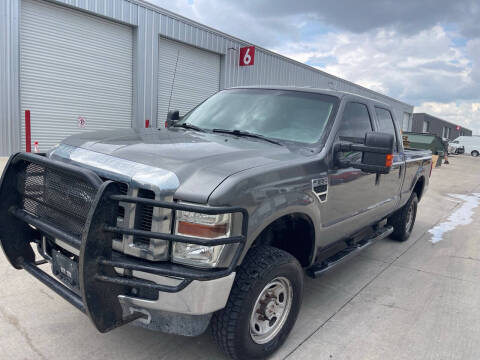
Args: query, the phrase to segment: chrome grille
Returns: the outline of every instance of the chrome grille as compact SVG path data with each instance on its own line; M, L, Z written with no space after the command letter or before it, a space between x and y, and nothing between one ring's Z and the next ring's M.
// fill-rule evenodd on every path
M140 230L151 231L152 227L153 213L153 207L149 205L139 204L137 206L135 218L135 228ZM139 247L144 247L148 248L151 239L137 236L134 239L134 244ZM155 194L152 190L140 189L138 191L138 197L150 199L155 199Z
M89 211L97 193L97 189L92 185L79 178L72 173L46 167L33 163L28 164L23 172L19 174L19 190L23 198L23 209L27 212L77 237L81 237L87 218Z
M121 194L126 195L128 192L128 185L125 183L119 182L120 190Z
M120 204L119 203L118 210L118 218L122 220L120 221L123 222L125 218L125 209L124 205ZM119 183L120 187L120 191L122 195L127 195L128 193L128 185L125 183Z
M122 225L123 222L125 217L125 209L124 205L120 204L118 208L118 213L117 217L119 221L118 225ZM121 182L117 182L120 188L120 193L123 195L127 195L129 187L128 184ZM109 181L112 179L109 179L105 177L100 178L104 181ZM113 181L115 181L115 180L111 180Z
M170 232L171 211L160 214L159 208L155 208L149 205L124 203L119 202L119 216L117 222L118 227L148 231L161 232ZM112 246L114 250L137 257L141 257L153 261L161 261L167 259L169 245L167 241L138 236L124 235L120 238L114 239ZM136 188L135 184L129 184L123 189L127 189L127 195L137 197L152 199L156 199L157 197L155 192L151 190L142 188Z

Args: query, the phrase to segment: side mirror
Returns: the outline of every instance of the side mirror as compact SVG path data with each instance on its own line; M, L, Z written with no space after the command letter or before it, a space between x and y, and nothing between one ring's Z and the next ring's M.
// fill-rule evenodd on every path
M167 119L165 123L165 127L167 128L171 126L180 119L179 110L172 110L174 111L169 111L167 115Z
M362 159L360 163L337 160L337 163L344 167L351 167L356 168L368 173L389 174L393 161L393 152L395 139L393 134L374 132L366 132L363 144L347 144L341 143L335 144L334 150L336 158L339 159L336 155L340 152L347 152L358 151L362 152Z

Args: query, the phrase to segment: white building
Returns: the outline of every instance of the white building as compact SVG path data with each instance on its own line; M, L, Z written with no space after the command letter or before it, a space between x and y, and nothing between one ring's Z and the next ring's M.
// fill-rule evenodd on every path
M403 123L404 130L411 129L412 106L336 77L259 47L254 48L254 62L248 66L240 66L240 49L251 44L144 2L131 0L1 0L0 5L0 156L25 149L25 111L29 109L31 120L31 143L38 142L40 151L44 151L65 137L76 132L118 127L144 127L146 120L153 126L162 126L168 109L178 109L184 113L202 100L221 89L241 85L288 85L329 88L357 93L386 102L394 107L397 120Z

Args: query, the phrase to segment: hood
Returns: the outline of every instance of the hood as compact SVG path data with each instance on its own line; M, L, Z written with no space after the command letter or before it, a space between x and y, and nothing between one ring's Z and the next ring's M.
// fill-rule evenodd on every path
M206 203L209 196L222 181L231 175L247 169L266 165L280 161L291 160L300 154L287 147L269 143L262 140L235 136L224 134L203 133L181 128L173 129L145 129L139 130L131 129L108 131L100 131L93 133L84 133L72 136L63 141L64 144L77 147L165 170L173 172L179 180L179 186L175 193L175 197L182 200L200 203Z

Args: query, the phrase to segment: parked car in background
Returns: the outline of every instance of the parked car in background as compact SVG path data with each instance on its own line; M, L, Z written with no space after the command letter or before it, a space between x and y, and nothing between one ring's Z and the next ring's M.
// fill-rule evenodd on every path
M465 153L465 149L463 145L457 146L450 141L448 145L448 154L463 154Z
M191 336L200 335L209 325L219 346L233 359L253 359L269 357L284 341L293 327L301 306L304 275L319 276L378 240L389 236L398 241L407 241L414 226L418 204L427 190L432 164L431 151L404 148L392 107L379 101L344 92L301 88L237 88L219 92L180 119L178 111L171 114L168 128L138 130L130 129L79 134L68 138L44 156L19 153L10 158L0 184L0 242L12 267L25 270L86 314L100 332L106 332L130 322L152 330ZM53 277L40 268L45 263L51 264ZM39 251L37 260L32 246Z
M470 154L471 156L478 157L480 154L480 136L460 136L451 142L450 144L453 153L462 154L460 153Z

